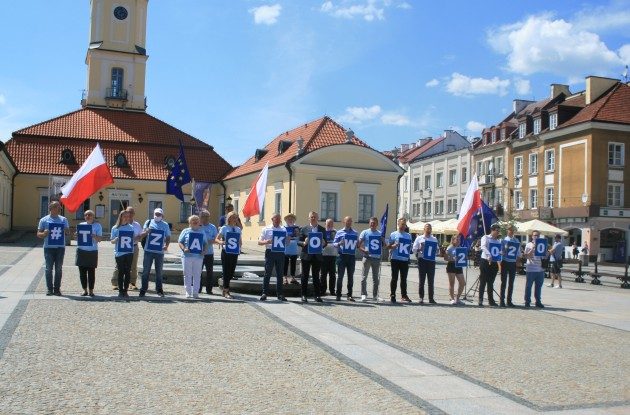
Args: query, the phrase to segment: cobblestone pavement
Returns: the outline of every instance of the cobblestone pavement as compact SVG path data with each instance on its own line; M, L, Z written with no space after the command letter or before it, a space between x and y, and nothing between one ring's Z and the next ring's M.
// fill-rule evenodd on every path
M62 289L65 297L46 297L40 264L34 264L40 279L33 291L26 293L12 317L0 331L0 413L404 413L441 412L397 390L382 379L370 375L264 312L247 295L234 302L203 294L201 301L184 300L182 286L165 285L166 299L158 299L152 291L144 302L133 292L131 301L117 301L109 283L114 264L111 246L102 246L97 273L96 298L79 297L81 290L74 261L74 247L67 248ZM561 316L564 310L534 310L447 306L446 276L439 269L436 296L441 305L431 306L336 302L329 297L323 305L309 304L306 309L432 364L537 410L552 410L600 407L624 411L630 403L630 361L626 351L630 343L630 332ZM30 248L8 246L0 247L0 285L11 269L11 264ZM598 286L625 304L629 305L628 291ZM410 294L417 299L417 270L410 270ZM389 270L383 265L382 288L389 295ZM576 312L588 314L588 304L575 304ZM572 284L566 283L568 289L557 295L571 295ZM355 295L360 284L360 277L355 279ZM261 253L251 246L250 256Z

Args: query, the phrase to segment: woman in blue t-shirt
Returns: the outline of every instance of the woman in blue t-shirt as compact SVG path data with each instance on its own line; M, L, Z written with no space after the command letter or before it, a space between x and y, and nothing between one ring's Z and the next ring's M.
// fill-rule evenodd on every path
M222 246L221 257L223 280L223 296L228 299L233 299L229 291L230 282L234 275L235 270L242 243L241 233L241 229L238 225L239 221L238 215L234 212L230 212L227 216L225 225L220 228L219 233L215 242L216 243ZM232 246L234 241L228 240L227 235L228 231L230 233L238 233L239 235L236 244L238 246ZM226 252L226 243L228 247L231 252ZM235 251L234 251L230 248L235 248Z
M135 235L134 228L131 223L131 213L123 209L119 215L116 224L112 227L111 234L111 243L114 244L114 250L116 263L118 271L118 279L119 297L127 298L128 296L127 292L130 281L131 268L133 257L133 245L140 239L140 235L136 236L132 236L132 240L128 241L131 248L130 252L122 251L119 242L121 232L125 231Z
M78 242L77 247L75 265L79 267L80 280L83 290L82 296L89 296L94 297L95 274L95 270L97 266L98 258L98 244L102 239L102 226L98 223L94 221L95 213L91 210L86 210L84 214L85 221L78 225L91 225L91 234L86 231L77 229L76 237ZM91 238L91 244L85 244Z
M462 268L455 265L456 257L456 248L460 246L460 238L458 234L452 237L450 244L447 248L445 254L445 258L447 261L447 265L446 269L449 281L449 294L451 299L450 304L453 305L464 305L460 298L464 288L465 282ZM458 282L458 290L456 297L454 293L454 285L456 277Z

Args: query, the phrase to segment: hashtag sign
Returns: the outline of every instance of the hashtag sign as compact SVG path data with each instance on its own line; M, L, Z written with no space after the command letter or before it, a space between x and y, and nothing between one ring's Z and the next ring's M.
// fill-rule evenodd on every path
M63 233L63 226L58 224L54 224L50 223L49 226L48 245L60 246L64 246Z

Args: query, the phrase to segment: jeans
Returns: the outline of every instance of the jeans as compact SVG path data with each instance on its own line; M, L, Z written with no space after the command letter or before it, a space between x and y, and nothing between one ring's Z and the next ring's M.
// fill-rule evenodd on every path
M341 297L342 291L344 273L347 271L348 275L347 286L347 296L352 298L353 281L356 259L355 255L349 254L340 254L337 258L338 273L336 287L336 295Z
M380 266L381 262L380 258L364 257L362 263L363 261L363 266L361 284L361 294L367 296L367 277L371 268L372 271L373 287L373 296L375 299L378 295Z
M541 291L544 281L544 270L539 272L526 272L526 283L524 300L526 305L529 305L531 300L531 292L532 284L535 284L535 289L534 293L536 304L542 304L541 299Z
M148 289L149 275L153 262L155 262L155 276L156 292L160 294L163 290L162 283L162 274L163 266L164 254L160 254L151 252L144 251L143 267L142 280L141 291L145 293Z
M184 256L182 259L182 264L184 276L184 283L186 294L189 296L197 295L199 291L201 275L204 258L200 256Z
M479 294L479 303L482 304L484 295L484 290L487 289L488 299L489 304L493 304L495 302L493 297L494 289L493 285L498 271L498 266L497 262L492 261L492 265L488 260L482 258L480 261Z
M65 251L64 247L59 248L44 248L45 266L45 274L48 291L59 291L62 277L62 268ZM53 266L54 268L54 283L53 280Z
M204 266L206 270L206 276L205 280L201 281L199 287L198 292L201 292L202 285L206 285L206 292L209 293L211 292L216 283L216 279L215 279L213 271L213 267L214 255L211 254L204 255L203 260L201 271L203 271Z
M505 300L505 295L506 287L507 285L507 302L510 303L512 302L512 298L514 282L516 273L516 263L514 262L502 261L501 272L500 300L503 304Z
M320 275L321 294L324 295L328 286L330 289L330 294L335 296L336 274L336 266L335 262L336 258L335 256L328 256L324 255L323 258Z
M120 293L126 293L129 287L131 270L133 259L133 254L125 254L127 255L122 255L115 258L118 271L117 278L117 283L118 289Z
M282 288L283 288L282 283L285 259L285 254L282 252L272 252L269 248L265 252L265 273L263 281L263 290L262 294L267 295L268 293L270 280L272 273L275 267L276 283L276 296L281 297L283 293Z
M427 283L428 287L428 295L430 301L434 300L434 288L435 266L435 261L424 260L423 258L418 258L419 277L420 275L419 293L420 299L424 299L424 288L425 280L429 279Z
M395 298L399 272L400 274L400 279L401 295L406 298L407 294L407 279L409 267L409 262L395 259L391 259L390 263L391 267L390 295Z

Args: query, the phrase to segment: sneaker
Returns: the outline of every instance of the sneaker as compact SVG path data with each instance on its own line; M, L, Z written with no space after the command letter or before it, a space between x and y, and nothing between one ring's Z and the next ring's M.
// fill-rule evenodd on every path
M465 305L465 303L461 300L457 299L459 300L456 300L456 304L459 305Z
M118 295L119 298L124 298L124 296L123 292L119 292Z
M188 293L186 293L185 296L185 298L191 298L191 295Z
M261 298L260 296L260 301L265 301L267 300L267 296L266 294L262 294Z
M507 303L507 306L512 308L516 306L511 302L509 300Z
M134 284L130 284L129 287L130 290L136 290L138 289L136 285Z
M318 296L319 297L315 297L315 301L320 303L323 302L322 298Z
M396 303L396 299L395 295L391 295L393 296L390 296L390 300L392 303Z
M157 292L157 294L158 296L163 298L164 296L165 298L164 292L162 291L161 291Z
M562 287L563 286L559 285L554 288L558 289L561 289Z
M404 295L401 297L401 301L405 302L410 303L412 302L407 295Z
M278 300L284 302L288 301L284 296L281 296L277 297Z
M199 296L196 292L195 295L194 293L192 297L195 299L198 299L199 297Z
M337 295L335 299L337 300L335 301L340 301L341 300L341 296L339 295Z
M117 291L119 290L118 286L112 286L112 290Z
M451 306L452 305L456 305L458 304L456 300L455 301L454 299L450 301Z
M537 303L534 305L538 308L544 308L544 305L541 303Z
M554 288L554 284L548 284L547 287L549 287Z
M431 304L437 304L437 303L434 299L430 299L429 302Z
M141 290L139 294L139 297L145 297L146 293L146 292Z
M524 307L526 308L530 308L530 303L525 303Z
M367 296L365 295L361 295L361 300L359 301L364 302L367 300Z
M48 290L46 294L46 296L51 296L53 295L53 291L52 290Z
M347 296L347 301L351 302L355 302L355 299L351 296Z
M54 290L53 295L58 296L62 296L62 292L61 294L60 290Z

